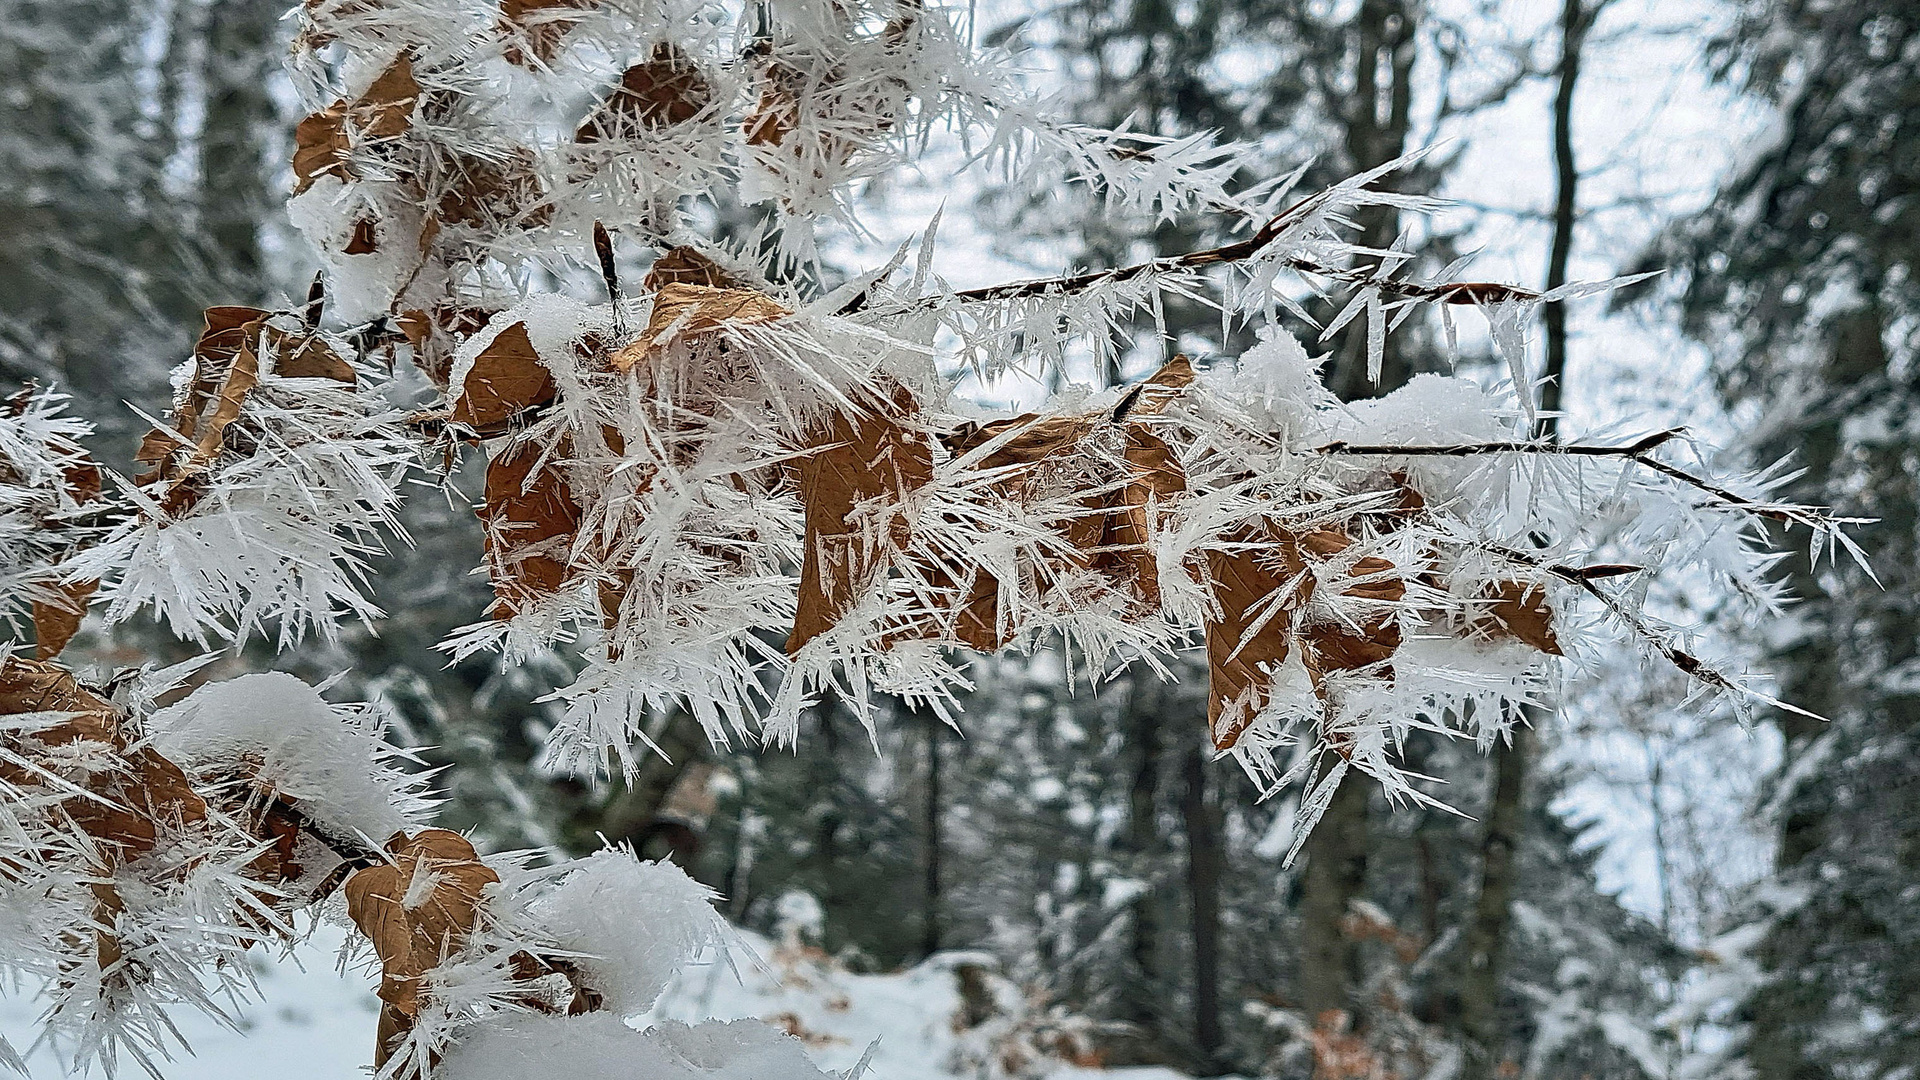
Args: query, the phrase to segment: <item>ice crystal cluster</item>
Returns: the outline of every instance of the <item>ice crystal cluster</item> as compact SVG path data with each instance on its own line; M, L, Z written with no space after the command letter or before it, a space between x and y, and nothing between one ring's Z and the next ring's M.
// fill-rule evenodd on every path
M95 582L72 578L64 564L95 537L97 529L90 519L91 505L101 496L101 472L80 445L92 431L92 424L63 414L64 396L31 386L8 397L0 407L0 598L0 623L15 634L30 622L34 626L43 656L57 654L77 630Z
M294 216L329 268L300 311L216 308L123 500L132 509L66 566L69 585L99 578L109 620L151 606L179 634L202 641L276 632L282 645L344 617L375 618L360 576L411 467L478 446L488 460L482 520L496 603L446 643L454 654L495 646L511 661L565 643L586 655L548 749L558 767L632 766L651 717L684 708L717 740L791 740L804 710L831 692L867 717L872 693L894 694L951 718L969 652L1060 646L1089 677L1201 647L1209 657L1213 743L1272 789L1317 771L1324 794L1352 767L1418 798L1393 761L1411 726L1497 738L1514 709L1609 624L1716 690L1744 688L1639 609L1653 573L1716 574L1764 607L1774 602L1754 543L1766 518L1833 523L1673 464L1675 434L1572 449L1536 443L1524 331L1537 307L1607 287L1576 284L1546 295L1484 282L1401 278L1406 253L1360 250L1342 235L1349 214L1372 203L1425 210L1430 200L1379 190L1393 164L1301 198L1288 178L1231 190L1239 149L1051 122L1004 57L970 50L959 13L904 0L723 5L584 0L315 0L302 6L294 64L314 109L296 133ZM1041 183L1096 185L1118 210L1171 216L1200 205L1242 215L1244 240L1116 269L957 291L932 271L938 221L888 263L836 284L816 256L817 228L852 226L858 184L912 160L936 132L976 149L971 161ZM1262 342L1242 357L1170 361L1144 384L1100 390L1070 386L1032 415L989 417L954 393L954 375L1044 371L1076 348L1102 348L1169 294L1206 300ZM1479 312L1516 378L1502 390L1432 375L1380 400L1346 405L1329 396L1297 334L1363 325L1374 367L1390 330L1420 304ZM383 366L404 356L441 388L438 405L404 414L389 402ZM762 209L765 233L731 248L702 237L716 207ZM1344 302L1320 325L1304 303L1317 292Z
M31 612L39 656L3 661L1 920L10 965L49 984L49 1035L90 1061L150 1064L167 1051L166 1005L209 1008L244 975L241 952L291 935L296 912L346 908L382 971L376 1058L386 1076L495 1076L574 1068L585 1075L810 1076L796 1045L758 1029L623 1026L719 928L703 894L675 870L613 852L556 867L478 854L462 836L421 826L419 795L373 725L284 675L245 676L154 707L189 672L129 673L96 687L52 663L96 589L109 622L150 611L196 643L297 639L380 614L365 596L366 555L392 542L402 485L473 450L486 457L480 521L496 601L445 644L453 654L498 647L508 663L565 644L586 657L548 750L557 766L632 768L652 717L681 708L717 741L792 741L802 712L831 693L872 723L874 694L894 694L957 723L969 654L1057 647L1082 679L1204 651L1211 741L1271 791L1306 779L1305 824L1354 768L1402 798L1425 798L1396 764L1398 746L1417 727L1493 742L1525 702L1608 636L1627 636L1710 691L1756 692L1642 609L1655 575L1709 575L1764 610L1777 603L1757 542L1767 521L1795 521L1842 545L1833 519L1766 500L1773 479L1710 477L1674 431L1568 447L1536 440L1524 331L1539 306L1594 292L1404 278L1405 252L1361 250L1343 234L1357 207L1430 205L1378 185L1400 162L1303 197L1286 177L1239 190L1240 148L1081 128L1051 120L1006 57L972 50L962 13L907 0L306 0L293 65L312 112L297 129L291 216L322 256L326 274L298 309L215 308L130 476L102 483L53 395L30 391L0 409L0 575ZM933 272L937 219L889 262L839 281L819 257L821 230L854 228L859 185L913 160L935 135L971 148L970 164L1036 185L1091 185L1120 212L1170 218L1198 207L1239 217L1241 240L1115 269L960 290ZM1176 357L1129 387L1066 387L1035 413L989 416L954 391L957 376L1056 371L1073 351L1108 348L1170 296L1206 301L1260 342L1240 357ZM1515 378L1503 388L1429 374L1378 400L1342 404L1301 342L1362 325L1376 373L1388 333L1418 305L1480 312ZM404 403L390 371L411 362L438 390L436 401ZM710 222L749 210L765 228L731 245L709 239Z

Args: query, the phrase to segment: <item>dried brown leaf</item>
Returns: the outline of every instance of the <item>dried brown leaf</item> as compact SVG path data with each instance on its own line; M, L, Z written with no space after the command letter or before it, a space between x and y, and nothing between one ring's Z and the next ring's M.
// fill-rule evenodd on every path
M1303 581L1283 601L1276 598L1306 566L1289 539L1263 525L1245 525L1221 537L1231 547L1206 551L1206 566L1218 614L1208 619L1205 630L1209 669L1209 727L1216 750L1231 749L1267 703L1271 669L1285 661L1290 652L1290 632L1295 612L1311 597L1311 577ZM1274 603L1283 605L1279 611L1267 610Z
M886 567L893 553L911 542L911 522L900 511L905 498L931 480L934 466L931 440L915 426L920 407L909 391L896 385L891 401L868 416L852 417L836 410L817 434L815 448L791 467L807 517L798 611L786 650L792 655L813 638L831 629ZM885 538L873 534L853 517L857 508L871 512L877 504L885 509Z
M499 32L508 39L502 54L512 64L533 68L536 60L543 64L553 61L566 34L580 21L579 17L553 13L569 10L589 10L599 5L597 0L500 0Z
M454 352L465 340L484 329L496 312L489 309L441 304L429 310L411 309L404 312L395 320L412 348L414 364L439 388L448 390Z
M767 323L790 315L791 311L764 294L746 288L721 288L675 282L666 284L656 295L648 326L639 339L613 355L610 362L615 369L626 372L653 356L667 343L660 338L671 328L676 338L709 334L727 327Z
M714 98L714 88L696 61L673 42L656 42L648 59L625 70L620 85L581 125L576 132L577 143L632 139L652 131L687 122L709 107Z
M418 1014L421 977L463 946L478 925L488 886L499 883L498 875L479 860L472 844L456 832L426 828L412 837L397 833L387 844L393 862L359 870L348 879L344 888L349 916L373 946L382 963L382 980L377 992L381 1000L409 1019Z
M1126 400L1125 417L1130 418L1161 414L1195 380L1196 374L1188 357L1180 353L1132 390Z
M362 217L355 220L349 241L342 250L344 254L352 255L369 254L377 251L376 221L369 217Z
M411 56L404 52L370 86L367 92L350 104L341 98L326 109L308 116L297 125L293 168L296 178L295 195L303 193L321 176L334 176L346 181L359 179L353 169L350 155L356 140L382 140L395 138L408 132L420 88L413 75Z
M77 740L95 741L119 747L125 746L113 707L104 697L80 683L70 670L50 662L13 656L0 659L0 717L32 713L60 713L72 715L58 724L23 737L43 746L57 746ZM0 777L13 782L19 774L6 771L14 766L0 765Z
M804 84L804 75L787 65L776 63L769 67L762 81L760 96L753 111L746 117L743 125L748 145L777 147L783 144L798 126L799 112L799 87Z
M62 595L58 601L35 600L32 605L32 616L36 637L36 659L49 660L57 656L73 638L82 623L89 599L98 588L98 580L59 585L55 590Z
M521 443L502 452L488 464L485 504L479 513L486 525L487 555L496 601L489 611L494 618L509 618L525 606L557 592L569 573L564 556L579 525L581 510L560 470L550 461L535 474L543 455L540 447ZM564 446L554 456L563 456Z
M1157 610L1161 601L1157 562L1151 544L1159 523L1155 519L1167 499L1186 491L1185 472L1170 445L1138 426L1128 425L1124 453L1128 478L1119 491L1105 497L1108 507L1102 518L1103 526L1091 566L1111 576L1120 587L1129 590L1146 610Z
M310 332L294 334L269 326L265 329L265 338L275 354L272 374L287 378L323 378L351 385L357 384L357 376L350 362L317 334Z
M1357 628L1330 620L1300 628L1303 661L1319 690L1325 675L1331 672L1355 670L1386 662L1399 647L1403 636L1399 621L1386 612L1363 619ZM1405 598L1406 582L1393 574L1394 564L1382 558L1370 556L1357 560L1346 575L1354 580L1341 589L1342 595L1394 604ZM1344 552L1352 544L1351 538L1337 531L1321 529L1299 536L1299 547L1324 558Z
M435 208L435 219L447 225L459 225L485 230L538 228L551 221L554 209L537 171L533 153L517 146L497 160L464 154L451 155L447 161L442 195Z
M72 797L62 802L69 819L103 846L111 847L121 862L152 852L161 833L206 819L208 806L179 767L149 747L140 746L124 752L125 763L116 770L94 774L87 787L97 798Z
M1096 420L1080 417L1061 417L1041 418L1037 413L1026 413L1012 418L981 424L967 422L940 437L952 454L959 456L979 448L997 438L1013 433L1006 441L983 456L978 465L983 469L1030 467L1071 452L1096 425Z
M31 713L67 714L60 721L6 738L15 754L30 761L48 758L53 749L77 743L97 743L106 753L98 767L88 771L81 782L88 794L62 798L61 807L75 826L95 840L109 859L123 861L151 852L161 832L205 819L208 807L179 768L147 746L130 746L116 710L103 696L78 681L69 670L49 662L10 656L0 663L0 715ZM10 760L0 764L0 780L19 785L37 784L42 778L34 769Z
M551 375L542 363L530 339L525 322L517 322L498 333L477 356L463 383L462 392L452 409L451 420L480 431L492 429L526 410L553 400L557 390Z
M648 291L657 293L672 284L693 285L719 289L738 288L739 282L720 265L691 246L680 246L667 251L656 259L643 281L643 287Z
M1545 588L1540 585L1514 581L1503 581L1484 590L1483 597L1490 602L1473 622L1474 629L1491 637L1517 640L1550 655L1564 655L1552 625L1552 611Z

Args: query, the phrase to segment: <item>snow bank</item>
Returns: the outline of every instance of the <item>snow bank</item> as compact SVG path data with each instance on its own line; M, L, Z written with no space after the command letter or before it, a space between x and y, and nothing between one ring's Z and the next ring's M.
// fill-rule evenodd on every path
M692 1025L669 1021L643 1032L629 1027L609 1013L594 1013L576 1017L530 1016L483 1027L451 1049L436 1075L441 1080L522 1080L539 1075L579 1080L813 1080L827 1077L807 1056L801 1040L758 1021L708 1022Z

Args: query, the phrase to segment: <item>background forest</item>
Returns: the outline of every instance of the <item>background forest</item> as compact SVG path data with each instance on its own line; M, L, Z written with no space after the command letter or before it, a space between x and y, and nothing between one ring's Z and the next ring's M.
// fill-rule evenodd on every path
M714 750L690 718L674 718L631 784L593 787L534 766L570 657L503 671L484 653L450 665L435 644L489 601L468 506L417 497L406 512L414 547L379 568L380 623L294 654L231 660L231 671L278 665L380 706L449 785L439 822L505 846L587 853L609 839L676 862L722 894L725 915L779 946L782 968L858 997L780 1016L830 1057L862 1050L821 1025L866 1009L882 972L940 981L948 1014L891 1029L875 1076L1038 1076L1063 1067L1154 1067L1196 1077L1920 1077L1920 413L1920 287L1920 12L1898 0L1655 3L1651 0L1067 0L1045 7L982 2L971 15L978 41L1015 47L1080 120L1175 136L1209 131L1264 147L1269 177L1301 170L1310 189L1431 146L1394 184L1453 203L1426 220L1369 206L1359 242L1421 252L1433 270L1476 251L1475 276L1543 285L1666 268L1629 294L1544 309L1547 424L1586 438L1681 424L1751 465L1789 458L1798 475L1781 496L1878 521L1859 534L1879 581L1843 561L1808 564L1804 537L1781 531L1779 571L1803 600L1759 634L1719 613L1725 599L1682 581L1650 600L1778 678L1778 695L1830 719L1764 714L1750 727L1664 669L1607 657L1490 756L1434 738L1408 745L1409 771L1450 778L1443 809L1388 805L1372 782L1347 781L1291 866L1295 796L1268 799L1206 741L1203 665L1170 682L1142 670L1069 690L1058 655L976 661L962 731L899 708L877 739L831 702L811 712L797 751ZM303 293L316 264L284 217L296 99L282 72L285 0L0 0L0 378L59 383L103 432L102 459L125 460L145 422L122 403L159 400L211 303L284 304ZM1121 220L1086 191L965 188L929 169L870 182L861 195L898 234L833 236L827 261L869 265L939 209L949 248L992 255L941 270L959 286L1220 243L1222 220ZM1442 326L1416 318L1389 342L1383 379L1368 381L1363 332L1330 337L1324 377L1344 399L1378 395L1448 364ZM131 661L183 648L147 630L87 628L73 660ZM1241 353L1213 311L1169 305L1165 331L1197 357ZM323 1011L248 1019L298 1046L363 1041L361 1015L335 1033ZM1139 378L1161 360L1146 346L1070 372L1095 388ZM721 230L758 227L746 210L713 208ZM3 1023L25 1028L31 1003L12 1001Z

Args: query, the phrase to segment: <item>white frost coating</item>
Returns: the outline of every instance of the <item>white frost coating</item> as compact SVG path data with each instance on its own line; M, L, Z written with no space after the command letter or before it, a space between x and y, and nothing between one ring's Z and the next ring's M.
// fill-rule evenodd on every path
M614 1016L628 1016L648 1010L680 969L707 946L725 946L730 932L710 903L716 895L672 863L639 861L629 849L607 849L577 862L560 883L530 906L530 914L561 949L580 954L576 962L587 982L604 996L606 1009Z
M1336 422L1330 435L1351 442L1422 444L1467 443L1515 438L1515 425L1506 418L1513 415L1514 403L1511 394L1497 394L1468 379L1427 373L1414 376L1406 385L1382 397L1350 404L1345 410L1351 419Z
M643 1032L628 1027L611 1013L596 1013L575 1017L527 1016L486 1026L455 1044L434 1074L440 1080L525 1080L530 1077L560 1077L569 1080L825 1080L829 1076L809 1061L801 1041L758 1020L712 1021L691 1025L667 1020Z
M344 184L339 178L330 175L317 177L310 188L287 202L289 222L312 241L328 269L330 317L349 326L376 320L389 310L401 288L421 269L420 235L425 221L423 210L409 199L395 198L380 189L398 187L394 184ZM361 221L373 223L375 250L362 254L345 254L344 249Z
M253 773L319 826L379 842L414 823L423 808L414 778L391 767L395 752L381 737L381 729L366 711L327 703L312 686L286 673L271 672L246 675L201 687L180 702L153 714L149 720L154 748L185 769L209 772L241 762L259 762Z
M1259 343L1242 355L1232 367L1220 366L1203 373L1202 382L1221 400L1238 403L1254 426L1286 436L1317 429L1324 424L1322 412L1338 401L1321 380L1320 370L1326 358L1313 359L1293 335L1272 326L1261 328Z
M82 510L67 480L67 471L86 460L78 442L94 432L91 423L63 414L66 396L41 390L0 409L0 493L0 624L17 632L22 617L35 601L56 599L54 586L62 575L57 564L85 531L61 527L62 520L75 516Z
M164 510L164 484L125 491L139 510L66 565L69 579L102 578L109 622L120 622L150 605L178 636L204 643L211 637L239 640L277 623L279 645L291 645L312 629L330 638L342 617L370 621L381 613L364 595L365 557L380 549L381 533L396 533L399 488L414 457L412 441L398 423L403 417L372 388L315 378L285 378L266 373L248 395L230 430L244 435L245 450L225 448L206 465L203 495L173 515Z

